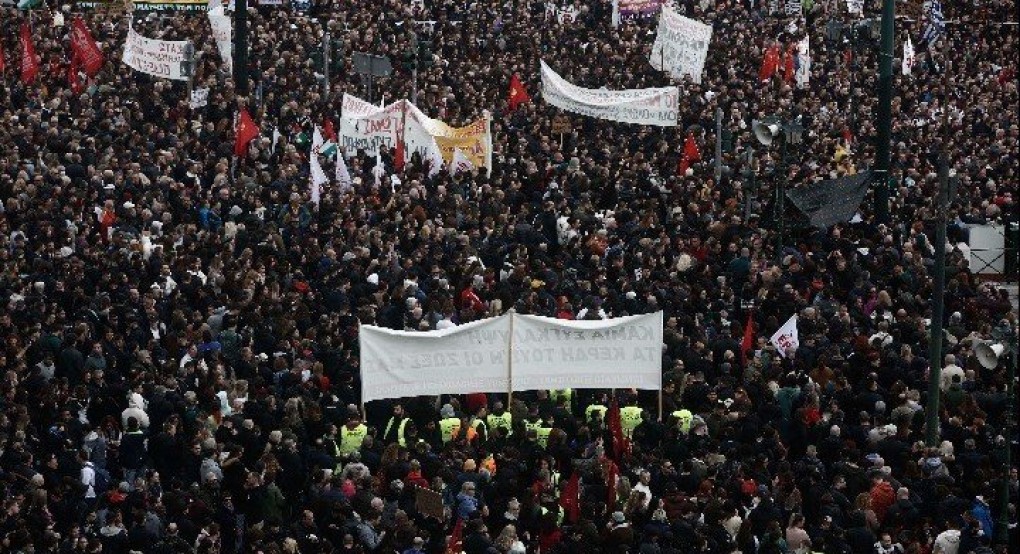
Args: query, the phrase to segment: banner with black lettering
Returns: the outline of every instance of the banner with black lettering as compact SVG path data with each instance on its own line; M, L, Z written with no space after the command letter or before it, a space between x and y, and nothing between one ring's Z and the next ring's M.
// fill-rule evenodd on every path
M796 188L787 191L787 197L809 218L812 225L818 227L826 227L842 222L848 221L853 217L865 196L873 173L868 171L853 175Z
M508 392L510 385L510 369L509 348L512 316L510 314L447 329L425 332L399 331L367 325L361 326L359 334L361 380L362 378L362 401L428 395Z
M529 315L515 315L513 322L512 359L512 378L514 390L581 388L632 388L658 390L661 386L661 377L663 324L662 312L632 316L603 320L572 321Z
M542 97L548 103L564 110L583 115L625 123L673 127L677 125L679 94L678 87L672 87L618 90L594 89L584 88L568 82L541 60Z

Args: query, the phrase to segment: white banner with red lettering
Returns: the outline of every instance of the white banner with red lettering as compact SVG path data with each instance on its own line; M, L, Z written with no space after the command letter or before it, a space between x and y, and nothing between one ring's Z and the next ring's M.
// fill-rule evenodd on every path
M789 349L796 349L799 345L799 334L797 324L797 315L792 315L784 324L770 339L771 344L776 347L782 357L787 357Z

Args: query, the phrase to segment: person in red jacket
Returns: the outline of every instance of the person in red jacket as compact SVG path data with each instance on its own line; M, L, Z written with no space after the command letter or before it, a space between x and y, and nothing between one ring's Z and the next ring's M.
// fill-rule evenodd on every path
M470 310L476 315L482 314L487 310L486 306L477 293L473 283L469 283L462 291L460 294L460 302L462 310Z
M879 522L883 522L888 509L896 502L896 495L891 485L886 481L883 473L879 470L872 473L872 486L869 494L871 507L874 511Z

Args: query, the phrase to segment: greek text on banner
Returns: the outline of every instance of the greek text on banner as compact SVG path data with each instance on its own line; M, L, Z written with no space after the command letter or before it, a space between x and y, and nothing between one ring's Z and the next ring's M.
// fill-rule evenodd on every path
M625 123L665 126L677 126L679 91L677 87L618 90L588 89L569 83L542 61L541 66L542 96L546 102L567 111L583 115Z

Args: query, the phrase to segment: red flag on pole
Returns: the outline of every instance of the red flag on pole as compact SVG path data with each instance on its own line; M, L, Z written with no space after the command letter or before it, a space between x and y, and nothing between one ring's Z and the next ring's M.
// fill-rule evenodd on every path
M701 158L700 152L694 138L693 133L688 133L685 143L683 152L678 167L678 175L683 176L687 173L686 172L693 162L699 161Z
M248 144L259 135L259 129L254 122L246 109L242 109L239 115L235 141L234 154L238 156L244 156L246 152Z
M580 503L579 472L574 470L569 480L561 492L559 500L559 505L563 508L566 519L569 523L574 523L579 519L580 513Z
M779 67L780 57L778 45L774 45L766 49L761 67L759 73L759 81L765 81L769 80Z
M617 481L619 474L618 466L611 460L605 460L609 464L606 470L607 490L607 506L609 510L614 510L616 506L617 496Z
M790 83L794 82L796 74L796 68L795 61L797 53L796 52L796 44L791 44L785 51L783 59L783 64L784 72L783 77L785 82Z
M68 84L73 93L80 94L84 91L84 87L79 78L79 64L78 57L75 53L72 57L69 63L67 76L68 80Z
M31 37L31 30L27 22L22 22L20 30L20 41L22 58L21 61L21 81L25 84L31 84L35 79L39 70L39 61L37 57Z
M398 172L403 170L405 163L405 157L404 140L398 140L397 143L396 150L394 158L394 167Z
M80 16L74 19L71 28L71 44L73 52L78 59L80 65L88 76L93 76L100 71L104 62L103 54Z
M611 454L613 459L619 460L626 449L626 439L623 432L620 409L617 400L614 398L607 413L607 423L612 437Z
M531 99L516 73L512 75L511 80L509 94L509 102L511 110L516 110L520 104L530 102Z
M747 353L753 348L754 334L754 329L752 317L753 312L749 311L747 317L744 333L741 344L741 357L742 365L746 365L747 361Z
M447 554L460 554L463 549L463 519L458 518L447 542Z
M326 118L323 127L323 136L331 141L335 143L337 142L337 135L333 123L330 118Z
M6 69L5 56L4 54L2 42L0 42L0 73L4 73Z

